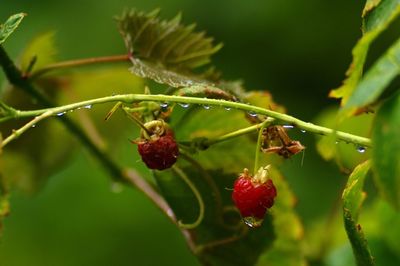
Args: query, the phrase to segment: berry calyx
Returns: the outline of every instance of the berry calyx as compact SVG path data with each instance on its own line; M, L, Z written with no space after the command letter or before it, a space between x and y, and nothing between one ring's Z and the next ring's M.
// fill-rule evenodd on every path
M138 151L143 161L149 169L153 169L162 170L170 168L177 160L179 153L179 148L174 137L173 131L166 125L164 121L159 120L155 120L144 124L147 130L142 130L141 135L141 139L135 142L138 146Z
M271 179L268 178L268 167L264 168L260 168L256 175L252 176L249 173L248 169L244 169L244 172L235 180L232 196L233 201L238 209L246 224L252 227L256 227L260 226L268 209L272 207L274 203L274 198L276 197L277 193L276 189Z

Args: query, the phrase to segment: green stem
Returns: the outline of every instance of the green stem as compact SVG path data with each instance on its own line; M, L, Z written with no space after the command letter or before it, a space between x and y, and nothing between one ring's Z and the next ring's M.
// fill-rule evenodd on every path
M259 157L262 143L263 131L263 130L268 124L272 122L271 120L267 119L265 121L260 124L259 132L256 147L255 154L255 158L253 174L254 176L258 172L259 164Z
M88 58L72 60L64 61L48 65L40 69L32 74L29 78L32 79L38 78L40 76L48 72L56 70L65 68L81 66L86 65L102 63L119 62L129 61L130 57L127 53L123 55L119 55L109 56L100 57Z
M179 219L178 224L181 228L188 229L193 229L200 225L204 217L204 213L205 207L204 202L200 193L196 187L189 178L180 168L175 165L171 168L188 186L191 190L195 196L198 202L199 206L199 214L197 218L194 222L189 224L183 223L182 223Z
M258 130L263 126L264 122L257 124L244 128L234 131L218 137L211 139L206 140L204 143L205 146L210 146L214 144L235 138L239 136L248 134ZM270 123L274 121L274 119L273 118L269 118L267 119Z
M128 104L143 101L173 102L180 103L196 104L232 108L267 116L275 119L283 123L289 124L312 133L328 136L333 134L339 140L359 145L365 147L372 147L371 139L362 137L341 131L337 131L333 129L316 125L312 123L306 122L292 116L267 109L246 104L218 99L214 99L190 97L170 95L164 95L128 94L103 97L62 106L31 111L17 111L13 118L19 118L36 116L53 109L57 113L65 112L91 105L120 101Z

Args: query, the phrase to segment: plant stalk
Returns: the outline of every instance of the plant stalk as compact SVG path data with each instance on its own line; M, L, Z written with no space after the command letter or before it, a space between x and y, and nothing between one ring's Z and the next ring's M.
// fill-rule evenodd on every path
M138 94L123 94L103 97L62 106L29 111L16 111L13 117L6 117L0 118L0 122L11 119L29 117L41 115L43 112L51 111L56 114L57 113L65 112L91 105L101 104L111 102L116 102L120 101L127 104L130 104L135 102L146 101L169 102L195 104L231 108L266 116L274 119L281 123L289 124L302 130L324 136L335 135L336 139L342 141L356 144L363 147L373 147L370 139L349 133L340 131L306 122L292 116L267 109L243 103L227 101L220 99L214 99L190 97L185 96L165 95L160 94L156 95ZM258 130L258 126L254 126L254 130ZM229 135L224 138L230 138Z

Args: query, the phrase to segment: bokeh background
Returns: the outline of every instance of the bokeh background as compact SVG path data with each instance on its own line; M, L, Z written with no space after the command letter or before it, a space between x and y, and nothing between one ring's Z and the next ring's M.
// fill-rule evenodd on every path
M319 111L338 102L327 97L329 90L340 85L351 59L351 49L361 35L361 13L364 1L334 1L314 0L302 1L270 0L266 1L190 0L120 0L106 1L84 0L56 1L0 0L0 20L4 22L9 15L22 11L28 14L17 31L10 37L5 46L13 57L17 57L27 42L39 33L54 29L61 59L69 59L118 54L126 51L112 18L121 13L124 8L131 7L147 11L160 7L164 18L170 18L182 10L185 23L197 22L199 29L205 30L218 41L225 44L223 49L214 57L216 66L222 71L226 79L244 79L246 88L270 91L277 102L287 107L288 113L307 121L313 120ZM11 215L6 219L3 236L0 242L0 264L5 266L88 265L198 265L178 231L147 199L134 189L126 188L116 192L108 177L94 160L80 148L74 157L63 170L52 176L40 192L30 195L14 190L11 199ZM345 179L333 164L323 161L315 152L314 136L302 134L302 142L308 147L302 167L298 158L288 161L283 170L299 200L297 209L307 227L313 221L327 214L338 196ZM120 150L129 157L129 153L134 153L134 147L121 141ZM1 72L0 81L5 79Z

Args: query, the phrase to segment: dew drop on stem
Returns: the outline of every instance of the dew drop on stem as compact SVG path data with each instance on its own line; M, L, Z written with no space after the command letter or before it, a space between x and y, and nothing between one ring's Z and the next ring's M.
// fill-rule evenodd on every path
M92 105L88 104L90 105L85 105L84 108L87 109L91 109L92 107Z
M306 133L306 130L302 129L300 129L301 134L302 133Z
M184 108L188 108L190 105L191 104L185 103L179 103L180 106Z
M169 104L166 102L162 102L161 104L160 102L161 111L167 111Z
M362 146L357 146L357 151L360 153L365 153L366 152L366 148Z
M225 107L225 110L230 111L231 109L231 107Z
M249 111L248 114L249 116L253 117L257 117L257 113L253 111Z
M208 105L203 105L203 108L207 110L209 110L211 107Z
M62 116L67 112L60 112L56 114L58 116Z
M295 127L293 125L287 124L282 126L284 127L282 128L288 129L292 129Z

